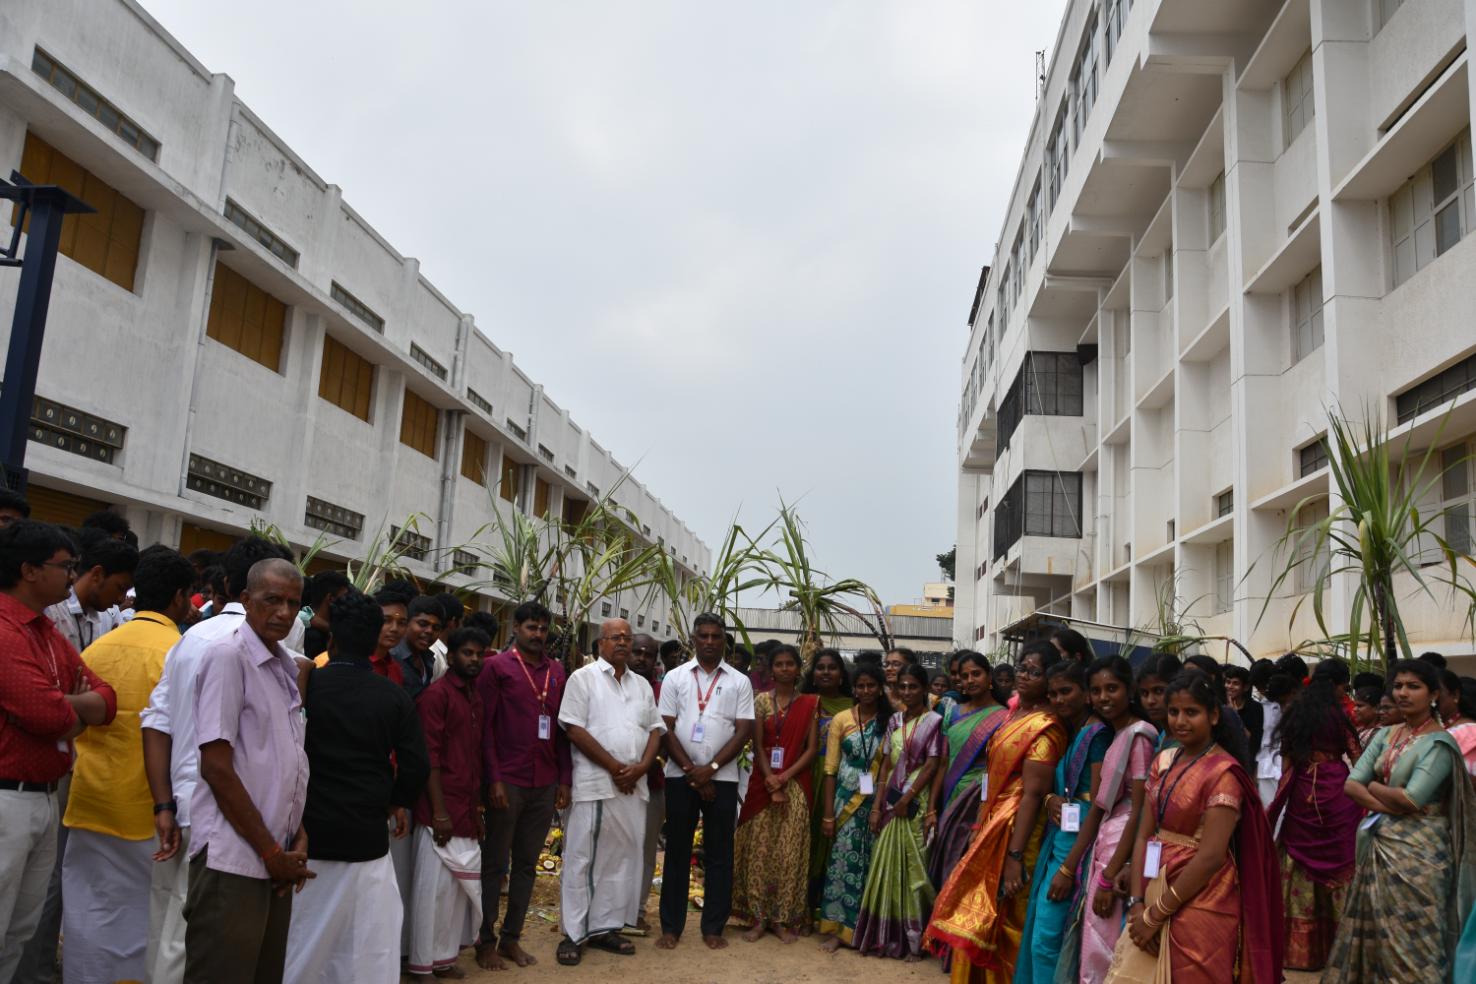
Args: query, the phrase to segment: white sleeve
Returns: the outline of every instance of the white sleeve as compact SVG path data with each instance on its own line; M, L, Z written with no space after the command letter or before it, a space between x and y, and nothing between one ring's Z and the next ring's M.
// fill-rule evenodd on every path
M745 677L739 676L740 685L738 693L736 720L755 720L754 697L751 683Z
M559 723L566 728L572 725L587 729L588 722L589 698L587 682L589 675L580 670L572 674L566 683L562 697L558 717Z
M667 682L663 684L658 707L658 716L677 718L679 714L679 697L678 693L680 686L675 676L669 676Z
M169 707L169 700L171 681L171 669L176 661L174 657L178 649L178 643L167 652L161 677L153 690L148 704L140 713L140 723L141 727L167 734L172 734Z

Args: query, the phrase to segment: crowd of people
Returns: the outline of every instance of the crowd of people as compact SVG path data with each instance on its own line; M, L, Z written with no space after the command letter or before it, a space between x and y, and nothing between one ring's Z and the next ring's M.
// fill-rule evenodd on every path
M103 512L73 530L30 520L24 499L2 495L0 512L0 981L50 981L60 941L64 982L363 982L457 978L463 950L489 971L525 969L537 962L522 944L539 860L555 824L562 830L558 964L578 965L591 949L629 957L646 931L661 951L683 944L698 870L701 944L722 951L732 922L745 940L814 938L825 951L915 961L935 957L953 982L1280 982L1286 969L1319 971L1327 983L1476 981L1476 680L1456 676L1435 653L1356 676L1336 657L1309 663L1295 653L1240 668L1198 655L1103 656L1071 629L1024 645L1009 664L961 650L931 673L905 648L853 656L768 641L748 651L716 614L697 615L686 647L607 619L585 656L550 642L556 619L536 600L517 605L504 648L497 618L405 580L365 595L332 570L305 579L279 544L250 535L219 556L138 544L122 517ZM653 926L647 909L660 857L663 871Z

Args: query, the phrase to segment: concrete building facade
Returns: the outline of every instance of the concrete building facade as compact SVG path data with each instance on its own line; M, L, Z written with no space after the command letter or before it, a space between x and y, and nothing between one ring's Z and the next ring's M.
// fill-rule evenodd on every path
M232 78L206 69L134 0L58 0L0 5L0 170L72 189L99 211L68 222L57 267L28 455L33 500L42 516L73 520L103 504L126 513L143 541L215 548L263 520L304 545L324 532L340 541L327 555L356 558L375 536L420 515L409 565L419 576L466 584L455 568L474 559L454 548L474 542L495 511L574 519L606 493L635 516L630 531L641 541L661 544L688 576L706 570L711 558L703 542L610 454L421 272L418 261L399 252L235 95ZM606 614L630 611L633 625L666 637L672 630L663 603L607 598ZM0 346L8 336L18 272L0 269Z
M1470 552L1476 479L1470 456L1476 425L1476 249L1467 38L1476 24L1476 0L1071 0L1066 9L995 253L978 284L960 374L956 642L990 649L1007 626L1038 610L1121 627L1155 628L1165 602L1205 633L1233 636L1261 656L1321 638L1307 595L1327 566L1309 563L1268 602L1284 534L1338 506L1321 443L1332 411L1360 419L1365 407L1383 415L1413 453L1435 450L1424 507L1453 546ZM1463 609L1441 594L1425 598L1403 582L1404 610L1415 648L1471 653ZM1354 583L1339 575L1328 586L1329 621L1344 626Z

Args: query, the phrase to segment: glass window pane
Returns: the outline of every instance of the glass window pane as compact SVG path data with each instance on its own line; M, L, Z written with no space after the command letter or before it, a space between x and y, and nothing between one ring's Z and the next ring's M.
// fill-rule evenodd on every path
M1445 539L1452 550L1462 553L1469 553L1472 548L1472 534L1469 503L1462 503L1444 513Z
M1465 445L1459 445L1442 451L1442 498L1447 501L1465 496L1469 489L1467 473L1468 464L1467 457L1467 449Z
M1451 202L1438 212L1435 219L1435 255L1439 256L1459 242L1461 235L1459 207L1459 202Z
M1459 186L1459 172L1457 162L1457 149L1453 145L1433 161L1431 167L1434 201L1437 205L1455 192Z

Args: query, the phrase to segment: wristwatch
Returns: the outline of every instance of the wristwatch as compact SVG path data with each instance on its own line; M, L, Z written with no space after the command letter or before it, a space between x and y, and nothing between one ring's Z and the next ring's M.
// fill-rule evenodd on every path
M1126 909L1129 910L1135 906L1144 904L1145 900L1143 897L1135 896L1129 896L1126 900Z
M173 799L164 802L154 804L153 809L154 816L166 810L173 813L177 813L177 802Z

